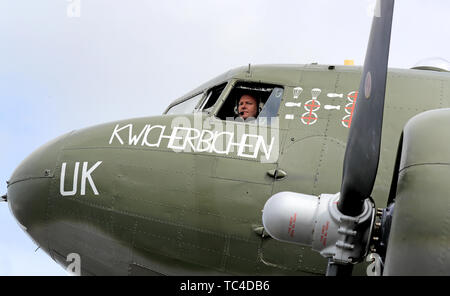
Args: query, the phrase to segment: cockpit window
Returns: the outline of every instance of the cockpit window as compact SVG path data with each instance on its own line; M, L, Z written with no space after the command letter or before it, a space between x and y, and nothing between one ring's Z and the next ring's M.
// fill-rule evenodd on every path
M283 88L281 87L274 87L269 97L263 107L258 117L258 122L261 124L270 124L270 119L278 116L278 113L282 97L283 97Z
M224 120L249 121L265 124L270 124L270 118L277 117L282 97L283 97L283 87L275 85L251 82L238 82L231 91L226 100L217 114L217 118ZM250 107L243 106L248 103Z
M222 92L225 88L227 84L228 83L223 83L223 84L216 86L209 90L204 100L200 106L199 106L198 110L201 111L205 112L210 113L217 100L220 96Z
M196 107L200 100L203 96L203 92L202 92L176 105L171 107L167 112L166 114L168 115L179 114L186 114L193 113Z

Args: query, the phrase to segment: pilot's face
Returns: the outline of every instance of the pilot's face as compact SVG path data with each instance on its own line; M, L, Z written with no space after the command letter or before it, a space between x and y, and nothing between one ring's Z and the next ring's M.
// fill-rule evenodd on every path
M257 104L256 99L249 95L243 95L240 99L239 101L238 108L239 117L246 119L250 117L256 117L257 113Z

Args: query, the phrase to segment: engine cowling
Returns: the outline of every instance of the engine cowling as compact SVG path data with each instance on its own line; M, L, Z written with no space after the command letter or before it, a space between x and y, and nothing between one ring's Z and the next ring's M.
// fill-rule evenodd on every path
M403 140L395 201L395 212L392 221L387 249L383 275L450 275L450 109L439 109L422 113L412 118L405 126L403 133Z

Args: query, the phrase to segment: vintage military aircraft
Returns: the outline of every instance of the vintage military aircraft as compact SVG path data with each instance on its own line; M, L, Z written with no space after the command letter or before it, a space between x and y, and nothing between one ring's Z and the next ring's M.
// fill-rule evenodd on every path
M418 275L450 274L450 202L446 195L450 192L450 144L446 137L450 120L450 67L423 64L411 70L387 69L394 0L381 0L377 4L364 67L329 65L250 65L232 70L211 80L170 104L162 116L122 120L71 132L61 136L39 148L19 165L8 182L8 192L4 197L19 224L50 257L66 268L79 261L79 272L84 275L215 275L223 274L246 275L344 275L349 274ZM237 103L242 94L249 94L258 99L258 117L251 121L240 120Z

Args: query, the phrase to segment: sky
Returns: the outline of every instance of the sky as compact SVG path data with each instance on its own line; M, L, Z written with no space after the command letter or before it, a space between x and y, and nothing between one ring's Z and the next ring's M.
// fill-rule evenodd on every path
M163 0L122 1L116 0L0 0L0 196L6 193L6 182L20 162L37 148L55 137L72 130L111 121L136 117L160 115L172 101L207 81L233 68L253 64L305 64L315 62L322 64L343 64L345 59L353 59L357 65L363 64L371 22L373 0L225 0ZM397 0L394 15L389 67L410 68L423 58L440 57L450 61L450 27L447 23L450 1L442 0ZM36 246L15 221L6 203L0 202L0 275L67 275L66 271Z

